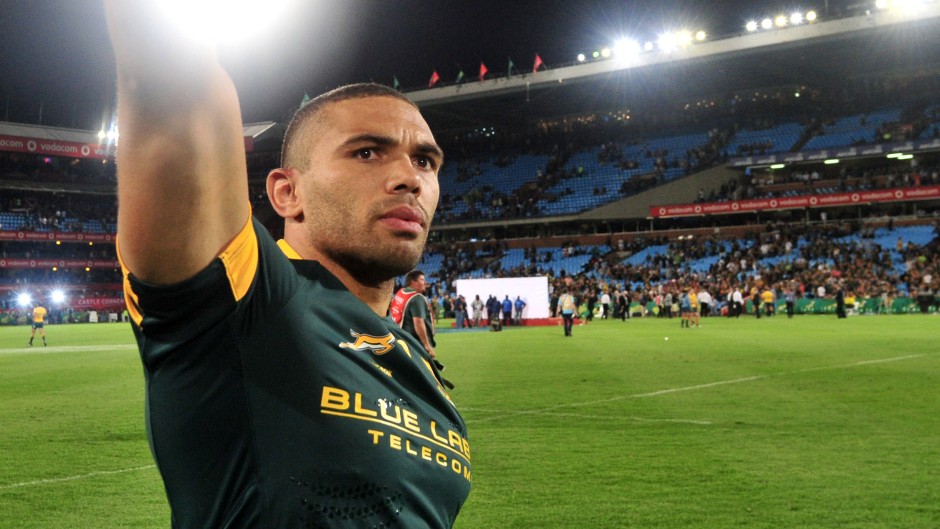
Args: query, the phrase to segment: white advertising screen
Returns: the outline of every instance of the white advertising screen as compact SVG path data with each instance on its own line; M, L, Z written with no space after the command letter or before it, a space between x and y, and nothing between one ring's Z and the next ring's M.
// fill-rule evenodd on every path
M456 293L465 297L468 308L477 295L485 302L491 295L495 296L501 303L507 295L514 303L518 295L527 304L523 312L523 319L548 318L550 314L548 281L547 277L524 277L520 278L464 279L456 281Z

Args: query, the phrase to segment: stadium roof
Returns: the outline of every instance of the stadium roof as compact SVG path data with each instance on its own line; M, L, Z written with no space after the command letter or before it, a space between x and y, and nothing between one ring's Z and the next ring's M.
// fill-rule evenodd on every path
M940 34L940 4L930 4L916 19L885 12L701 43L667 57L652 54L638 57L633 63L623 64L611 59L515 76L409 92L408 96L417 102L435 130L507 124L547 117L629 107L633 109L702 96L719 96L755 88L791 85L832 90L851 80L915 69L940 69L940 47L936 46L936 35Z

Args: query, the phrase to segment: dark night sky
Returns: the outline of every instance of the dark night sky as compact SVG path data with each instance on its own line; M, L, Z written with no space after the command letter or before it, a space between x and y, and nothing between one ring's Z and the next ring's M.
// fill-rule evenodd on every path
M795 5L824 12L824 0L755 0L750 2L719 0L599 0L590 2L566 0L520 1L508 0L445 1L415 0L297 0L290 17L244 47L224 52L222 57L240 92L245 121L282 120L300 101L306 91L311 96L343 83L372 80L390 84L395 75L405 89L425 86L433 69L438 71L443 81L453 81L461 68L469 79L475 78L482 59L493 74L504 76L510 56L519 70L530 70L535 52L550 66L572 61L579 51L588 52L624 34L645 42L666 29L705 29L711 36L739 32L747 20L796 9ZM112 59L100 0L2 0L0 10L0 119L17 122L38 123L42 107L42 124L97 130L113 106L114 95ZM830 0L831 9L836 10L841 0Z

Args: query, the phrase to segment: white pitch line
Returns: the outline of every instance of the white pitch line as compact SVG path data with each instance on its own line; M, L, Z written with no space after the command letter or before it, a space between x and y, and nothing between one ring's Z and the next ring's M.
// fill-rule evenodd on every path
M93 345L83 346L77 345L47 346L37 345L32 347L28 347L5 349L0 349L0 354L51 354L55 353L94 352L134 350L138 347L134 344L117 344L115 345Z
M616 420L622 420L630 422L655 423L675 423L705 425L711 425L712 421L703 420L681 419L675 419L671 418L659 419L630 416L614 416L594 415L551 412L546 412L539 415L576 418L581 419L598 419L607 421Z
M55 478L51 478L10 484L4 485L0 485L0 490L4 490L31 486L73 481L101 476L112 475L152 469L156 466L152 464L150 465L116 470L104 471L97 471L85 474Z
M841 369L868 365L901 361L925 357L936 353L919 354L855 362L847 364L832 365L809 368L793 371L762 375L758 375L677 388L671 388L645 393L616 396L610 398L591 401L561 404L539 409L518 411L495 416L477 419L471 422L478 423L505 419L517 416L546 414L559 409L591 406L628 399L652 397L688 391L692 391L726 385L736 384L802 373L825 370Z

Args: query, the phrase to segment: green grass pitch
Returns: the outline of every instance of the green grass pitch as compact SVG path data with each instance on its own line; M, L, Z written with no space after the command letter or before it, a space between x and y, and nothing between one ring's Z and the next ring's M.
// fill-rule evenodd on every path
M469 422L473 462L473 491L456 525L457 529L516 528L702 528L937 529L940 518L940 316L907 315L858 317L811 316L704 320L701 329L680 329L678 320L598 321L574 328L573 338L564 338L560 327L509 329L502 332L441 332L438 350L456 387L453 397ZM141 369L129 327L122 323L46 327L50 346L26 348L28 327L0 327L0 529L167 528L171 525L161 482L150 457L143 425L143 389Z

